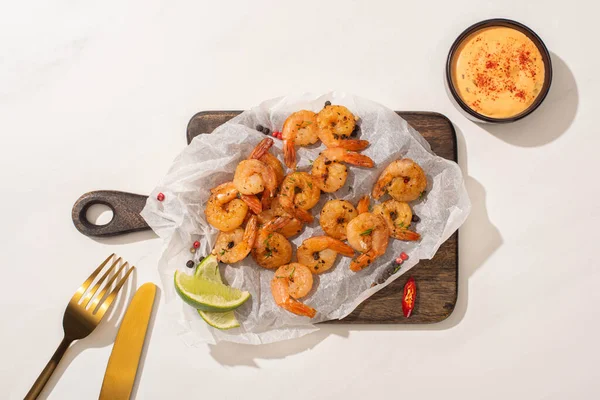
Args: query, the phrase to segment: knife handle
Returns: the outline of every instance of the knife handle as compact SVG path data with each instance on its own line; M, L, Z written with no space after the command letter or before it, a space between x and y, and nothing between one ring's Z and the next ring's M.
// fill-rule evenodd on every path
M40 394L54 372L57 366L72 342L72 340L65 337L61 342L54 354L41 373L23 400L33 400L37 399Z
M89 192L81 196L75 203L72 210L72 219L75 226L83 235L94 237L107 237L145 230L149 230L150 228L140 214L144 207L148 196L117 191L102 190ZM107 224L101 225L94 224L89 221L86 214L89 208L96 204L100 204L108 206L113 211L113 218Z

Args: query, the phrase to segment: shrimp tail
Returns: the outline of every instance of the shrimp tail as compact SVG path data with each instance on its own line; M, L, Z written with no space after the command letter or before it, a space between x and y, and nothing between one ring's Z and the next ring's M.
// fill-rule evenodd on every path
M357 210L360 215L369 211L370 199L369 195L364 195L359 201L357 206Z
M405 229L403 230L397 230L391 234L393 237L399 240L408 241L417 241L419 240L421 236L419 233Z
M338 253L348 257L352 257L354 254L354 250L352 247L345 243L337 239L336 239L326 236L328 241L328 245L330 249Z
M256 195L240 195L241 198L255 214L259 214L262 210L263 208L261 202Z
M284 141L283 147L284 157L284 161L287 167L291 169L291 170L295 170L297 161L295 145L293 140L288 139Z
M372 249L367 252L360 255L351 261L350 268L353 272L357 272L369 266L379 254L373 249Z
M274 143L273 139L269 138L264 138L253 150L248 158L249 159L258 159L260 158L271 148Z
M271 220L264 225L263 228L264 229L272 232L282 228L286 225L291 221L291 218L286 216L280 216Z
M337 146L353 151L359 151L363 150L368 147L370 143L366 140L354 139L343 139L345 140L340 140L337 144Z
M308 211L300 208L298 207L294 207L292 211L288 211L298 219L303 222L308 223L312 223L314 219L313 215Z
M290 298L285 303L281 304L281 307L297 315L304 316L308 316L306 317L313 318L316 314L316 310L313 308L305 304Z
M251 216L246 225L244 232L243 240L247 244L248 248L248 254L253 247L257 236L258 218L254 215Z
M374 161L369 157L365 155L359 153L353 152L348 152L345 158L344 157L344 161L353 165L364 167L371 168L374 166Z
M385 194L385 191L387 187L391 182L393 178L391 175L382 175L376 182L373 188L372 192L372 196L376 199L378 199Z
M270 189L267 188L263 191L261 199L262 208L266 210L266 209L270 209L273 198L274 198L273 193Z

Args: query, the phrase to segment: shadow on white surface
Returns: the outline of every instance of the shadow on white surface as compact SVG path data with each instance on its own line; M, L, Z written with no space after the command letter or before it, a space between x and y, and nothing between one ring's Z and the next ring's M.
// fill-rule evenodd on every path
M469 280L478 268L502 245L503 241L499 231L489 219L486 207L486 191L482 184L468 174L466 148L464 138L460 130L454 125L457 135L459 162L465 177L465 183L472 205L471 213L466 222L460 229L459 252L458 298L454 310L446 320L433 324L397 325L375 325L367 324L329 325L325 324L319 325L320 330L308 335L296 339L263 345L248 345L224 342L209 346L211 356L219 363L227 366L244 365L258 368L257 359L280 359L312 349L329 336L334 335L346 338L354 331L434 331L450 329L460 323L466 314L468 306ZM468 254L464 253L468 247Z
M156 239L159 237L151 230L145 230L147 231L142 231L124 234L116 236L110 237L91 237L89 238L101 244L108 245L124 245L144 241L152 239Z
M510 144L522 147L538 147L554 141L566 131L572 123L577 113L578 103L578 91L575 77L565 62L557 54L551 53L551 58L553 69L553 81L547 97L537 110L530 115L514 123L492 125L488 124L480 124L480 126L498 138Z
M298 338L289 340L261 345L251 345L228 342L220 342L215 345L209 345L210 354L216 361L225 366L248 366L258 368L257 359L280 359L312 349L330 335L335 335L347 338L350 333L348 328L344 325L328 326L323 325L320 330Z
M72 344L69 348L42 392L38 399L47 399L62 376L73 360L81 353L87 349L92 348L102 348L110 345L114 342L120 321L131 300L137 288L137 270L134 270L131 274L125 287L120 291L116 301L111 307L112 308L95 330L87 337ZM53 349L48 349L48 359L50 358ZM40 364L40 371L44 366Z

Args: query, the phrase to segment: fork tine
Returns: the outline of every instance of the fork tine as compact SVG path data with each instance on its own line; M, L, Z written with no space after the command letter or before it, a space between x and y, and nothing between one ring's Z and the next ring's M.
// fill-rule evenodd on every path
M92 312L96 309L98 304L103 298L112 285L119 276L125 267L129 266L128 262L123 263L119 268L104 286L98 295L90 302L90 306L89 308Z
M71 300L78 304L81 297L96 277L104 267L115 254L113 252L88 278L79 288L74 295Z
M81 303L81 306L85 308L90 300L94 295L97 291L100 286L107 277L115 267L122 259L120 256L106 271L93 287L94 288L90 289L83 299Z
M130 274L136 269L133 265L125 274L122 279L118 282L113 290L106 299L99 304L97 310L94 311L94 315L98 318L102 318L105 313L111 305L114 300L122 287L126 282Z

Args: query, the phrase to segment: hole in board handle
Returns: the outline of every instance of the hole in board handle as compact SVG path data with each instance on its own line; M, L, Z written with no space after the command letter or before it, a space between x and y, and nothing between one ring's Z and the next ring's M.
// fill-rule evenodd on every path
M85 217L90 224L97 226L104 226L110 223L114 218L114 211L108 205L96 203L89 206L86 211Z

